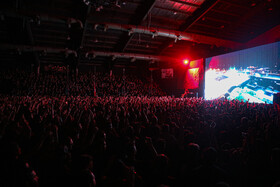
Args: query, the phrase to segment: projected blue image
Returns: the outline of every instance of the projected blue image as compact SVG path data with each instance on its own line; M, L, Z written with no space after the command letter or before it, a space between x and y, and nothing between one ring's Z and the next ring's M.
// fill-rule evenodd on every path
M205 96L206 99L215 99L219 98L224 97L231 100L235 99L240 100L258 103L266 103L270 104L273 103L273 94L280 92L280 74L270 73L269 68L261 68L247 67L249 68L236 70L235 68L230 68L229 70L211 69L207 70L205 76L206 77Z
M205 99L209 100L213 99L224 98L231 100L236 99L241 101L245 101L259 103L264 103L273 104L273 94L280 92L280 79L279 62L277 62L280 58L280 42L276 43L227 54L206 59L205 84Z

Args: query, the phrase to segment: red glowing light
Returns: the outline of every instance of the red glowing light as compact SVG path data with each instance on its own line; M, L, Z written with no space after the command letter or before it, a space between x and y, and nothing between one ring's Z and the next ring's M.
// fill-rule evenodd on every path
M185 61L184 59L184 63L186 66L189 62L190 61L186 59Z
M253 1L251 4L251 7L255 7L256 5L255 1L254 3Z

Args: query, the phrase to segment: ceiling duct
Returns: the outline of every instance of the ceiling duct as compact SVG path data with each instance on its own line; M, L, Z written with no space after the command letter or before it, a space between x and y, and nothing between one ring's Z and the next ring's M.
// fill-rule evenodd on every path
M157 56L150 55L146 55L130 53L122 53L108 52L94 51L90 51L85 54L86 57L90 55L91 54L97 56L105 56L114 57L114 59L119 58L133 59L144 60L153 60L157 61L161 60L161 57Z
M0 50L19 50L23 52L30 52L41 51L45 53L60 53L75 54L73 55L77 56L77 52L73 50L58 48L52 48L37 46L22 45L4 44L0 44Z
M131 63L132 62L136 60L146 60L155 62L156 61L165 61L174 62L178 62L181 60L179 59L178 59L166 56L160 56L148 55L132 53L122 53L110 52L94 51L90 51L86 53L85 56L89 56L89 54L96 56L108 56L110 57L114 56L114 58L122 58L131 59Z
M128 32L128 34L137 33L151 35L152 37L153 38L158 36L172 38L174 39L174 41L180 40L184 40L199 43L207 44L211 45L215 45L219 47L225 47L233 49L235 49L239 48L242 44L237 42L222 39L193 33L187 32L183 32L172 30L153 28L147 28L142 26L128 25L119 24L107 23L104 23L100 24L95 24L95 28L99 27L104 28L115 30L119 30L121 31Z
M21 19L27 19L34 22L35 20L44 21L49 21L59 23L65 23L69 25L76 23L79 24L80 28L83 28L83 24L81 20L75 18L67 17L58 17L41 14L31 13L27 13L19 12L21 13L9 12L4 12L0 11L0 14L4 16L16 18Z
M175 62L180 60L173 58L172 58L165 56L161 56L147 55L131 53L118 53L112 52L94 51L90 51L85 54L85 57L89 57L90 55L95 57L98 56L104 56L113 57L114 59L118 58L135 59L140 60L159 61L170 61ZM66 57L69 54L74 54L77 58L77 52L73 50L57 48L50 48L39 46L18 45L7 44L0 44L0 50L19 50L22 52L33 52L35 51L47 53L65 53Z

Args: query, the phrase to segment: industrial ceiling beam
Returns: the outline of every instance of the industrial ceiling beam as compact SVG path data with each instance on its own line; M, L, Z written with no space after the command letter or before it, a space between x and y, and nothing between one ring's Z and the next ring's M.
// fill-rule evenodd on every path
M21 19L29 19L31 20L37 18L35 19L40 19L40 21L53 21L53 22L69 24L77 23L79 24L81 28L83 28L83 24L79 19L68 17L55 16L51 16L44 14L28 13L20 12L18 13L6 11L0 11L0 13L4 15L4 16L16 18Z
M145 60L162 61L171 61L175 62L179 60L178 59L172 58L165 56L161 56L147 55L132 53L125 53L109 52L92 50L88 51L85 55L86 59L89 55L96 56L94 57L99 56L119 58L124 58L133 59ZM0 44L0 51L3 50L17 50L23 52L43 52L47 54L48 53L64 53L65 55L70 54L74 54L77 58L77 52L73 50L66 49L60 48L53 48L38 46L22 45L4 44Z
M65 42L58 41L56 40L51 40L53 41L49 40L44 40L38 39L36 40L37 42L35 43L40 44L42 43L47 44L58 45L65 46Z
M140 48L144 48L157 49L157 47L153 46L146 47L146 45L136 44L129 44L129 46L139 47Z
M25 24L27 31L28 37L31 45L34 45L35 43L32 31L30 23L31 22L27 20L25 23Z
M137 52L137 55L139 53L143 53L147 55L149 54L150 55L154 54L154 51L150 49L146 48L141 48L143 49L137 48L130 48L125 51L128 53L133 53Z
M76 51L67 49L59 48L54 48L39 46L23 45L5 44L0 44L0 50L18 50L22 52L37 52L54 53L62 53L75 54L77 57L77 55Z
M211 33L207 31L203 31L196 29L190 29L189 31L194 33L198 33L204 35L211 36L215 37L216 35L216 33L212 33L211 31ZM234 32L230 32L232 33L226 33L222 36L224 37L228 37L226 38L222 38L225 39L229 38L233 39L238 38L238 36L241 34ZM235 39L234 41L236 41Z
M90 51L86 53L86 57L91 54L95 56L111 56L117 58L126 58L131 59L133 58L141 60L152 60L159 61L164 57L155 56L151 55L147 55L131 53L124 53L108 52L96 51L92 50L94 51Z
M135 24L136 25L141 24L141 22L142 22L146 19L148 15L155 5L156 4L156 0L145 0L144 4L137 9L135 15L136 16L132 19L131 24Z
M242 29L243 26L241 25L245 25L249 22L250 24L250 18L251 20L254 16L259 15L260 12L262 12L262 9L266 9L266 3L268 2L262 1L254 7L251 11L246 11L248 12L244 15L234 23L230 24L229 26L224 28L223 31L223 32L228 33L233 31L236 30ZM266 30L268 29L266 28L262 27L264 28L258 28L260 29L256 30L257 32L261 33ZM244 42L249 39L253 39L251 38L245 38L245 40ZM255 32L255 30L253 30L250 32ZM241 40L243 39L244 41L244 38L241 38Z
M190 16L192 14L189 12L187 12L183 10L177 9L168 8L159 6L154 6L154 7L162 10L169 11L175 13L177 13Z
M193 16L189 17L184 24L182 24L179 30L181 31L185 31L193 25L206 14L216 5L221 1L219 0L213 0L211 1L207 1L203 3L201 7L194 12Z
M232 7L236 7L241 9L245 9L245 10L249 9L248 6L243 6L239 4L227 1L228 0L222 0L221 3L226 4Z
M139 7L136 11L135 16L130 23L131 24L135 25L139 25L146 19L148 15L155 5L156 4L156 0L146 0L143 5ZM118 43L119 43L116 47L116 51L124 52L128 45L132 39L134 35L135 34L130 34L132 35L123 35L120 39Z
M86 34L86 32L88 24L88 18L90 14L91 10L91 6L89 5L87 9L87 13L86 13L84 26L81 39L81 43L80 46L83 47L84 42Z
M30 23L29 19L28 21L27 19L25 22L26 27L29 40L29 41L32 46L35 45L35 42L32 30ZM37 52L34 52L33 54L35 62L37 65L40 65L40 61L39 56Z
M149 43L147 44L151 45L149 44L154 45L152 44L157 45L161 45L162 43L163 42L151 40L147 42L142 42L145 43ZM139 40L134 39L130 42L132 43L136 44L134 43L139 43Z
M211 1L205 1L201 6L201 7L196 10L193 14L193 15L188 18L185 23L182 24L179 29L181 31L185 31L198 21L200 19L213 8L216 4L220 2L220 0L213 0ZM173 45L174 41L170 40L163 45L162 46L158 51L158 54L162 54L170 45Z
M232 24L232 22L230 21L223 20L212 17L206 17L208 18L205 18L204 22L208 23L206 22L209 21L207 20L216 22L221 23L228 24Z
M182 4L190 6L199 8L200 6L200 5L188 2L181 0L170 0L170 1Z
M90 15L92 9L91 5L88 5L86 13L84 17L85 17L84 22L84 27L82 32L81 32L82 34L80 43L80 47L78 53L78 57L79 55L77 62L78 65L80 63L82 58L81 55L81 51L84 46L86 42L85 41L87 28L88 26L88 19Z
M118 30L122 31L127 32L127 35L132 35L133 33L137 33L151 35L152 37L153 38L159 36L163 37L172 38L174 43L178 40L184 40L199 43L201 43L213 45L226 47L231 48L236 48L240 46L240 43L231 41L203 35L199 34L192 33L186 32L179 32L181 31L162 29L152 28L146 29L148 28L141 26L127 25L108 23L104 23L100 24L97 24L98 29L100 27L104 29L109 29Z
M220 30L220 26L214 26L216 25L201 23L203 24L199 23L196 23L196 26L200 27L201 29L201 27L204 28L208 28L212 30Z
M237 14L224 11L212 8L211 11L214 12L225 15L235 17L240 17L242 16Z

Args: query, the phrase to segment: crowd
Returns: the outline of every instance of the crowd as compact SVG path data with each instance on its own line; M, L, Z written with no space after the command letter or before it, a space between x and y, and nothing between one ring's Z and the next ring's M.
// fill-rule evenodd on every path
M61 96L102 96L149 96L161 96L165 94L156 83L151 83L149 79L142 80L132 75L121 75L94 73L91 72L87 73L81 73L77 75L64 72L43 72L38 76L34 73L23 71L18 70L16 71L12 71L0 72L1 80L6 82L12 88L8 92L13 95L23 96L27 95L32 96L38 95ZM2 90L6 88L2 86Z
M119 186L123 187L194 186L274 186L280 179L280 135L279 109L277 105L256 104L236 101L220 100L206 101L200 98L149 97L143 96L112 96L102 97L80 96L8 96L0 95L0 118L1 122L0 135L0 161L1 167L0 186L73 186L104 187Z
M226 186L278 186L280 179L280 109L278 105L257 104L237 101L219 100L207 101L200 98L178 98L163 96L164 94L156 84L152 83L152 92L150 82L141 80L133 76L93 73L86 73L75 76L60 72L51 72L43 73L37 76L33 73L19 71L7 72L0 73L2 88L0 96L0 186L20 186L35 187L64 186L109 187L113 186L128 187Z

